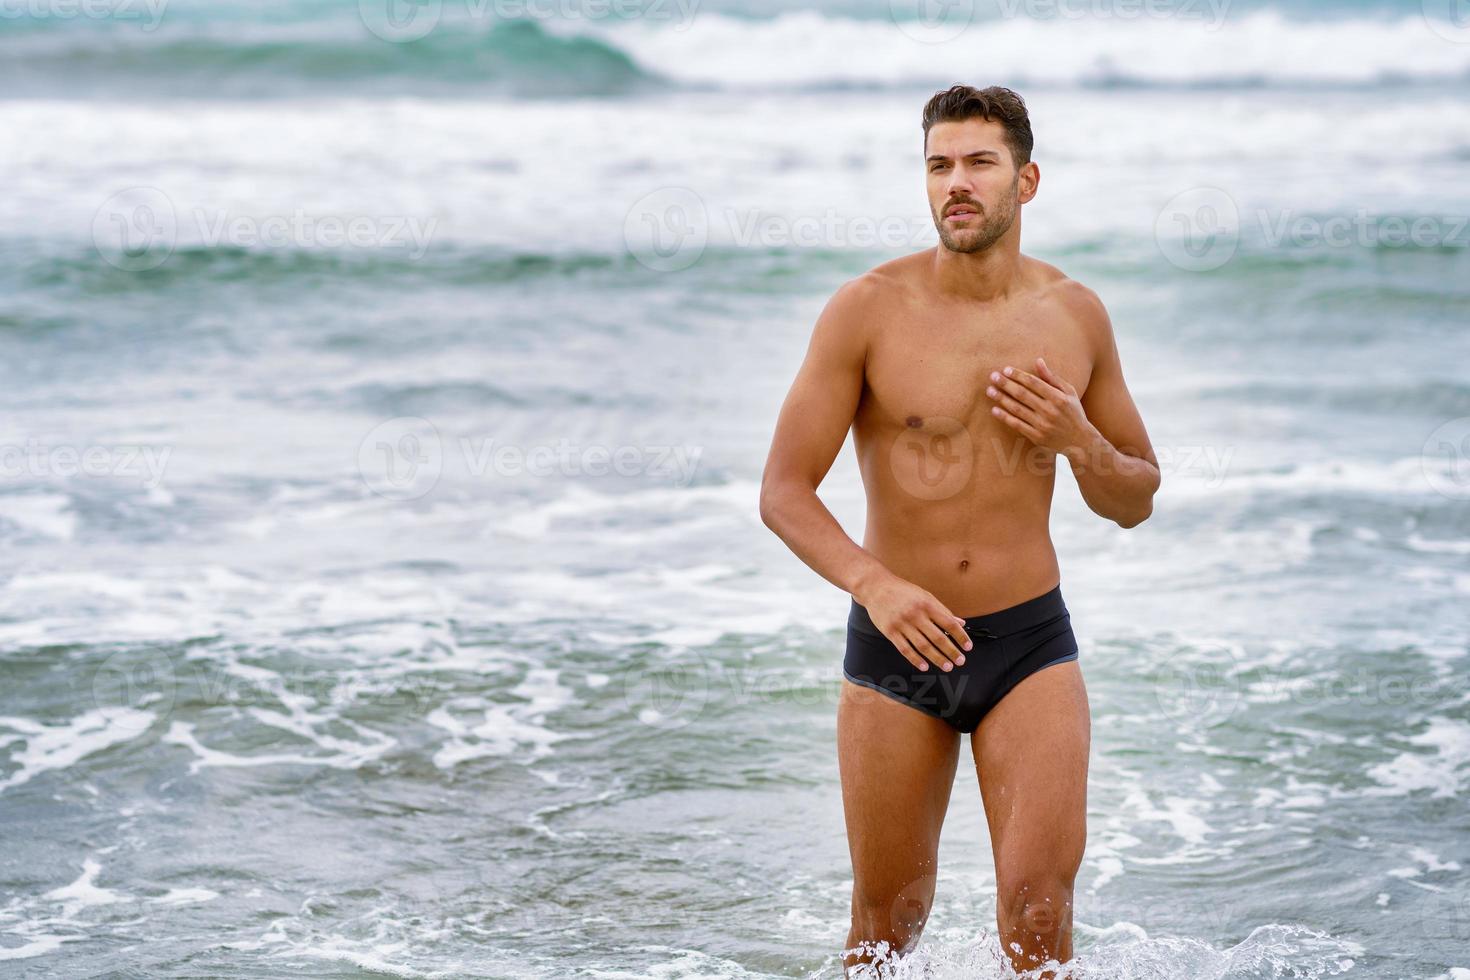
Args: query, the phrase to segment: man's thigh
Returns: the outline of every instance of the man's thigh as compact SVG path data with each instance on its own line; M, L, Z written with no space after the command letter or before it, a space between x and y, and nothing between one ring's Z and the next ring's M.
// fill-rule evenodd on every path
M839 762L848 837L854 871L854 905L901 919L912 913L916 901L927 907L932 895L940 833L954 781L962 736L944 721L902 704L881 693L843 679L837 714Z
M1086 788L1090 742L1090 717L1084 682L1077 660L1045 667L1024 679L990 711L970 738L995 857L998 882L1036 876L1072 879L1082 859L1086 830Z

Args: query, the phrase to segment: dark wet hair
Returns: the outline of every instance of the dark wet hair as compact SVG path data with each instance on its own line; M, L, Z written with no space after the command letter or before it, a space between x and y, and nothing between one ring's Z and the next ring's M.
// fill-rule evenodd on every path
M922 118L925 148L930 127L941 122L956 122L974 118L982 118L1000 123L1005 131L1005 139L1017 168L1030 161L1034 141L1026 105L1020 95L1012 90L1001 86L991 86L981 89L966 85L956 85L947 90L936 93L925 105Z

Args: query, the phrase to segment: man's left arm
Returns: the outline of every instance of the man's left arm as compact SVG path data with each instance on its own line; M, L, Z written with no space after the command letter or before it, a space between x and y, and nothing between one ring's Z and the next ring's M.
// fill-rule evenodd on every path
M1160 486L1161 474L1147 432L1126 385L1111 323L1103 304L1090 289L1080 288L1078 307L1096 347L1095 364L1084 395L1079 397L1074 386L1051 370L1042 357L1035 360L1035 374L1010 365L993 375L988 393L996 403L991 412L1035 443L1068 458L1083 498L1092 511L1126 528L1134 527L1152 514L1152 498Z

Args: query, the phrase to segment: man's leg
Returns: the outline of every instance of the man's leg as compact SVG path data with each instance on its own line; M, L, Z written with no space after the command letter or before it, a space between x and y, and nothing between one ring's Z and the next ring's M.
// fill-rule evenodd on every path
M892 950L909 951L919 937L932 906L940 831L954 782L961 735L942 720L902 704L881 693L843 679L837 713L839 762L846 824L854 875L851 927L846 948L887 940ZM870 953L844 955L844 971L875 959Z
M997 922L1000 941L1017 971L1033 969L1050 959L1065 963L1072 958L1072 909L1074 881L1083 856L1086 831L1086 784L1090 743L1090 716L1079 662L1071 661L1042 668L1021 681L985 717L972 736L972 747L994 852L997 886Z

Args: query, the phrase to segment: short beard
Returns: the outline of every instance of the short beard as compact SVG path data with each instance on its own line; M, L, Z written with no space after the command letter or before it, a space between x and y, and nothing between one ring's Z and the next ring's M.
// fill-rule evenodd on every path
M962 230L963 239L956 238L953 230L942 217L936 217L935 223L942 245L952 252L968 254L984 251L990 247L1010 229L1015 219L1018 178L1012 184L993 212L988 209L982 211L980 228Z

